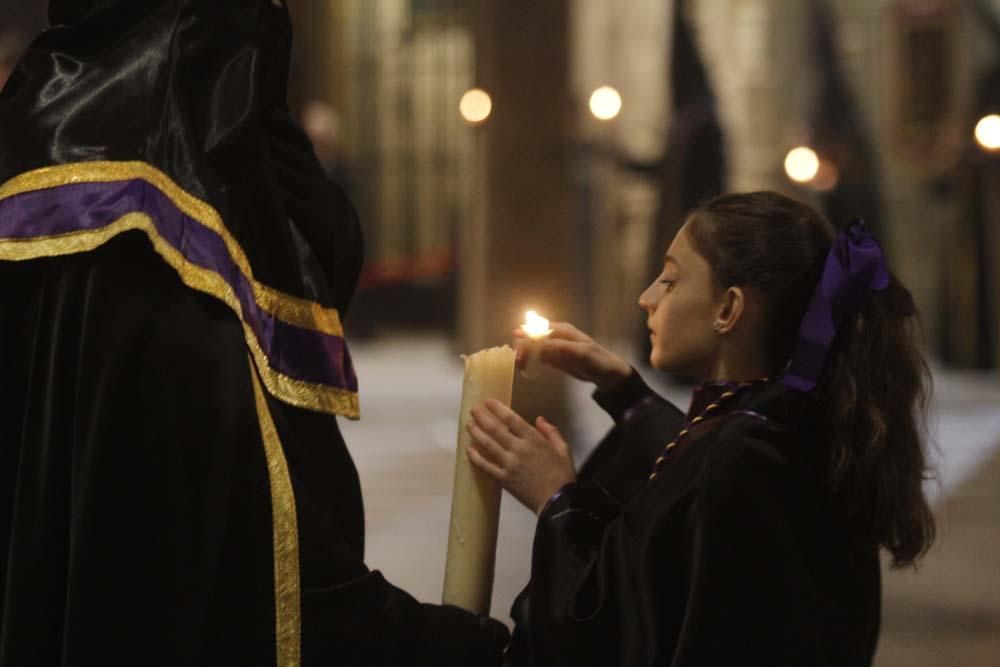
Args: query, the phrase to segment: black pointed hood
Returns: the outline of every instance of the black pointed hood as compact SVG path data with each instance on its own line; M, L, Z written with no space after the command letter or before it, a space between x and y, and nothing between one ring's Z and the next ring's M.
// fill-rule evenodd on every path
M53 0L49 10L53 27L41 34L26 51L0 101L0 182L40 167L88 161L142 161L165 173L189 193L215 207L248 256L255 271L273 287L296 294L302 281L294 269L292 246L277 182L268 161L265 119L270 113L284 111L292 28L286 8L268 0Z
M357 281L362 252L356 217L348 199L327 181L307 139L291 120L286 103L292 27L286 6L273 0L55 0L50 10L53 23L26 51L0 97L0 236L41 243L44 237L73 234L93 245L118 233L132 213L148 216L155 228L145 229L158 253L170 262L189 286L212 294L230 305L246 326L249 349L276 373L267 388L290 403L355 416L357 383L344 342L340 318ZM28 220L26 198L30 198L35 211ZM60 211L58 225L47 210ZM325 390L330 399L314 398Z

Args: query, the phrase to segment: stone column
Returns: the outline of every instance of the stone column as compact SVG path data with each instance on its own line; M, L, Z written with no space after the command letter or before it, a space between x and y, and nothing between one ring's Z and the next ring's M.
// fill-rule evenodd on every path
M791 147L803 141L807 132L807 111L812 90L807 58L806 4L797 0L704 0L686 4L708 74L717 96L728 156L728 190L740 191L772 189L788 192L791 188L783 172L783 157Z
M572 88L575 102L574 114L578 127L578 194L583 215L578 216L582 233L589 239L581 256L582 269L588 274L587 303L583 316L588 332L620 353L631 354L637 328L645 332L645 316L637 306L638 296L659 268L649 262L658 195L657 162L662 158L668 118L669 75L668 60L673 0L635 0L625 3L611 3L600 0L574 0L571 5ZM588 110L589 97L596 88L608 85L617 89L623 99L620 114L612 120L597 120Z
M575 248L570 166L573 119L569 85L568 4L565 0L512 4L503 0L484 0L477 4L476 27L477 84L493 97L493 114L476 131L476 148L467 177L473 182L472 215L460 224L460 282L459 295L460 349L468 352L509 341L526 308L533 308L553 319L575 320L577 316L578 280L573 268ZM529 420L541 413L561 427L566 417L564 381L545 374L537 380L515 382L514 407Z
M319 100L333 105L342 111L346 105L348 78L350 74L345 42L349 29L345 22L344 9L341 3L297 3L290 8L294 34L292 48L293 65L289 90L290 102L295 109L312 100Z

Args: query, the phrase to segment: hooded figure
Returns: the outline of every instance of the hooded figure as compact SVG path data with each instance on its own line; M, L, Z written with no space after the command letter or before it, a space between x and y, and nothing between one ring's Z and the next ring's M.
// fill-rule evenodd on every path
M337 427L336 415L358 417L357 386L341 327L360 270L362 251L358 221L348 198L326 179L307 139L291 120L284 98L291 38L287 10L274 0L51 0L51 26L27 49L0 98L0 667L35 665L497 665L508 634L500 623L453 608L419 603L363 564L364 518L358 475Z

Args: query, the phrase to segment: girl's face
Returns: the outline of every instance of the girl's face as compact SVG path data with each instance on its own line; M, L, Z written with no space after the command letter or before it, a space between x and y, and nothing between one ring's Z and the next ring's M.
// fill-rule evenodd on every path
M692 247L687 229L690 223L685 223L667 250L663 270L653 283L640 295L639 304L646 312L652 347L650 359L652 366L662 371L688 374L704 379L717 360L720 350L720 336L714 331L714 324L721 307L722 289L716 284L708 262Z

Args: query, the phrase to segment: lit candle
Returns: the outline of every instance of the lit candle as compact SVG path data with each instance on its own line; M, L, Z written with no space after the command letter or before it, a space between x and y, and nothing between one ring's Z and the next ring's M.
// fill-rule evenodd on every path
M450 529L444 581L443 601L483 615L489 613L493 583L501 490L496 482L472 466L465 451L472 442L467 426L472 408L491 398L498 400L509 406L511 398L514 367L514 350L505 344L464 357L465 369L460 412Z
M525 314L525 321L519 328L526 334L527 338L522 340L520 344L524 352L524 361L521 372L523 377L530 378L535 376L534 370L537 366L544 341L552 332L548 319L541 317L535 310L528 310Z

